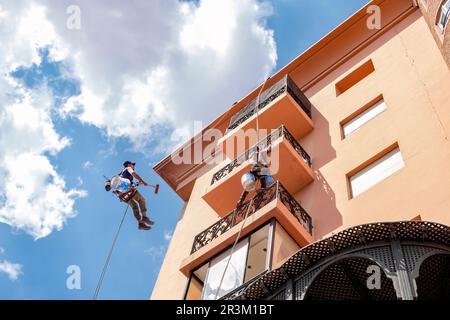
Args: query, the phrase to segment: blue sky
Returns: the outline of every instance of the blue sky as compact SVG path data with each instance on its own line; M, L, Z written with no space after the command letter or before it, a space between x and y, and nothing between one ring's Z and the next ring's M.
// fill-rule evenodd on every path
M1 211L8 204L15 207L5 188L0 189L0 221L8 223L0 223L0 299L91 299L107 253L125 206L103 190L103 175L111 176L119 171L124 160L137 161L136 171L149 182L162 185L156 197L149 188L143 190L151 218L157 221L151 232L138 231L136 222L131 212L127 217L115 249L99 298L104 299L147 299L151 293L172 233L183 205L182 200L152 171L152 166L166 155L161 139L170 134L173 128L181 126L180 118L161 117L162 110L186 100L186 110L175 107L172 112L191 113L188 102L197 100L199 96L190 97L187 92L172 87L171 95L175 99L156 103L151 109L121 109L121 100L102 86L127 88L114 75L127 73L127 83L140 81L151 72L140 72L140 65L127 66L131 55L133 62L141 60L140 53L132 50L135 46L160 61L170 71L173 64L182 76L185 65L176 59L182 53L175 51L158 52L161 43L167 43L173 32L166 32L165 27L157 34L133 22L129 28L138 28L149 44L141 48L139 43L128 43L102 59L97 53L114 44L114 40L99 36L96 29L89 29L89 35L95 42L90 49L84 35L67 35L57 27L53 38L30 36L28 51L35 53L34 58L25 63L20 60L6 60L0 63L0 70L17 83L2 87L10 90L0 102L0 110L9 108L8 99L19 91L29 94L43 90L51 97L49 106L44 109L52 128L44 127L71 141L66 144L36 151L42 159L47 159L51 167L65 183L61 188L73 202L73 208L69 200L63 203L70 208L64 216L61 229L55 223L47 234L36 238L36 233L43 230L25 219L38 213L28 212L18 218ZM226 55L232 53L243 59L261 56L260 61L266 70L252 69L241 71L246 74L240 87L230 89L230 95L202 118L202 113L190 114L193 118L207 122L229 107L226 103L238 100L259 83L266 72L273 73L289 62L366 3L366 0L324 0L316 1L279 0L270 2L271 8L249 16L262 24L266 31L274 30L264 35L276 45L276 60L273 54L274 47L264 42L257 53L251 51L253 46L241 52L234 52L232 35L228 47L214 48ZM182 81L195 82L199 76L190 70L202 70L198 64L211 58L209 52L198 58L189 50L184 61L192 67ZM0 34L9 32L1 22L8 17L8 12L25 15L36 8L24 4L19 8L0 2ZM66 268L71 265L78 265L81 270L81 290L67 290L66 285ZM69 103L90 90L98 96L107 91L110 96L105 101L100 118L96 112L96 100L88 97ZM40 5L47 6L49 20L44 25L57 24L59 7L52 7L45 0ZM114 16L126 20L127 13L134 13L132 8L125 9L119 5L111 8ZM1 270L1 263L16 264L16 275ZM197 1L188 11L191 18L201 20L195 14L203 2ZM151 110L151 116L148 120L126 115ZM205 46L186 36L189 49ZM198 109L203 103L218 102L206 94L198 103ZM222 66L213 64L201 72L210 72L209 77ZM187 34L199 32L196 24L191 24L192 28L180 28ZM56 46L69 48L61 55L52 54ZM14 136L7 141L15 146L25 144ZM12 52L23 52L22 44L11 44ZM145 85L155 84L154 79L167 79L163 76L144 80ZM5 172L23 169L6 167L0 158L0 165ZM87 20L90 8L79 1ZM144 62L147 70L159 70L150 62ZM245 7L229 11L244 16ZM16 153L23 154L36 149L30 148ZM77 196L70 194L70 190L78 190ZM173 86L181 86L180 82L172 81ZM139 126L127 125L135 120ZM3 157L9 160L6 148ZM151 102L155 98L143 96ZM110 115L117 111L117 118ZM157 9L165 12L162 5ZM238 26L244 28L237 19ZM100 76L97 70L104 71ZM205 90L214 93L215 89Z

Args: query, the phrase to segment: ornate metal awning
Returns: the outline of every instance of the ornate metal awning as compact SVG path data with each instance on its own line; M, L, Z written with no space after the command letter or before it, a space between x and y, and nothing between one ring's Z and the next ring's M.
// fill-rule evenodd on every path
M280 268L264 274L254 281L243 286L223 298L226 299L393 299L430 299L450 297L450 227L436 223L420 221L372 223L350 228L301 249L283 264ZM381 289L377 291L369 291L361 280L366 274L367 265L378 265L382 270Z

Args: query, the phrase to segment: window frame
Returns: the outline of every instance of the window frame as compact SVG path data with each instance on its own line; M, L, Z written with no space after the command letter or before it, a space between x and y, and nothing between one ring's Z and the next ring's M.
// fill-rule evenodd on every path
M344 140L355 134L356 132L388 110L386 101L383 95L381 94L351 114L341 121L339 123L341 135L341 140ZM344 127L349 123L359 117L372 108L376 107L380 102L383 102L385 106L384 110L374 116L353 131L346 135Z
M363 163L353 170L346 175L347 188L348 192L348 196L349 200L355 199L364 194L368 191L384 181L390 177L391 177L406 167L407 165L401 149L398 143L396 143L380 152L379 153ZM353 188L352 187L351 178L377 162L385 157L389 154L398 149L399 153L400 153L403 164L403 166L399 168L395 171L377 182L368 188L354 196Z
M357 85L372 74L375 73L376 69L374 64L372 58L369 58L368 60L362 63L349 72L344 76L334 83L336 96L337 98Z
M438 11L436 22L436 24L441 31L444 32L447 26L450 19L450 0L444 0L441 4ZM444 13L444 9L445 5L447 8L445 14Z
M247 270L245 269L244 275L243 279L244 279L243 285L252 281L259 276L264 273L271 269L272 265L273 241L274 235L273 231L277 220L273 218L268 221L257 228L255 228L252 232L247 234L241 239L237 242L239 243L247 239L248 239L248 245L250 245L250 237L265 227L269 225L268 232L266 260L265 269L261 272L257 274L252 278L246 281L245 280ZM183 296L183 300L186 300L190 288L192 277L196 277L195 273L200 269L206 265L208 265L207 275L208 275L210 265L213 260L225 252L233 247L233 245L228 245L225 249L208 259L208 261L204 263L190 272L185 290ZM245 267L247 267L248 257L248 250L247 252L245 264ZM202 296L203 294L203 288L202 290ZM236 289L235 287L232 291Z

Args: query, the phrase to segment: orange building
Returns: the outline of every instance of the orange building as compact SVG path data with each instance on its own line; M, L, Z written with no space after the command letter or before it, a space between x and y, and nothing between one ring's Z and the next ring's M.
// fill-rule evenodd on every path
M237 103L179 149L156 165L154 169L185 202L151 297L157 299L431 299L450 297L450 55L449 0L373 0L367 5ZM243 190L240 178L252 168L252 157L257 150L267 153L275 182L251 192L241 206L235 206ZM376 26L377 12L381 14L381 25Z

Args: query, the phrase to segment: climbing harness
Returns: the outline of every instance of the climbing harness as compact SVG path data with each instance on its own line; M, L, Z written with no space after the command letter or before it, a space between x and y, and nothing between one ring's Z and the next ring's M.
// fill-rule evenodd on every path
M137 192L137 189L133 188L129 190L129 191L121 193L117 191L114 191L115 193L122 202L126 202L127 203L134 197Z

